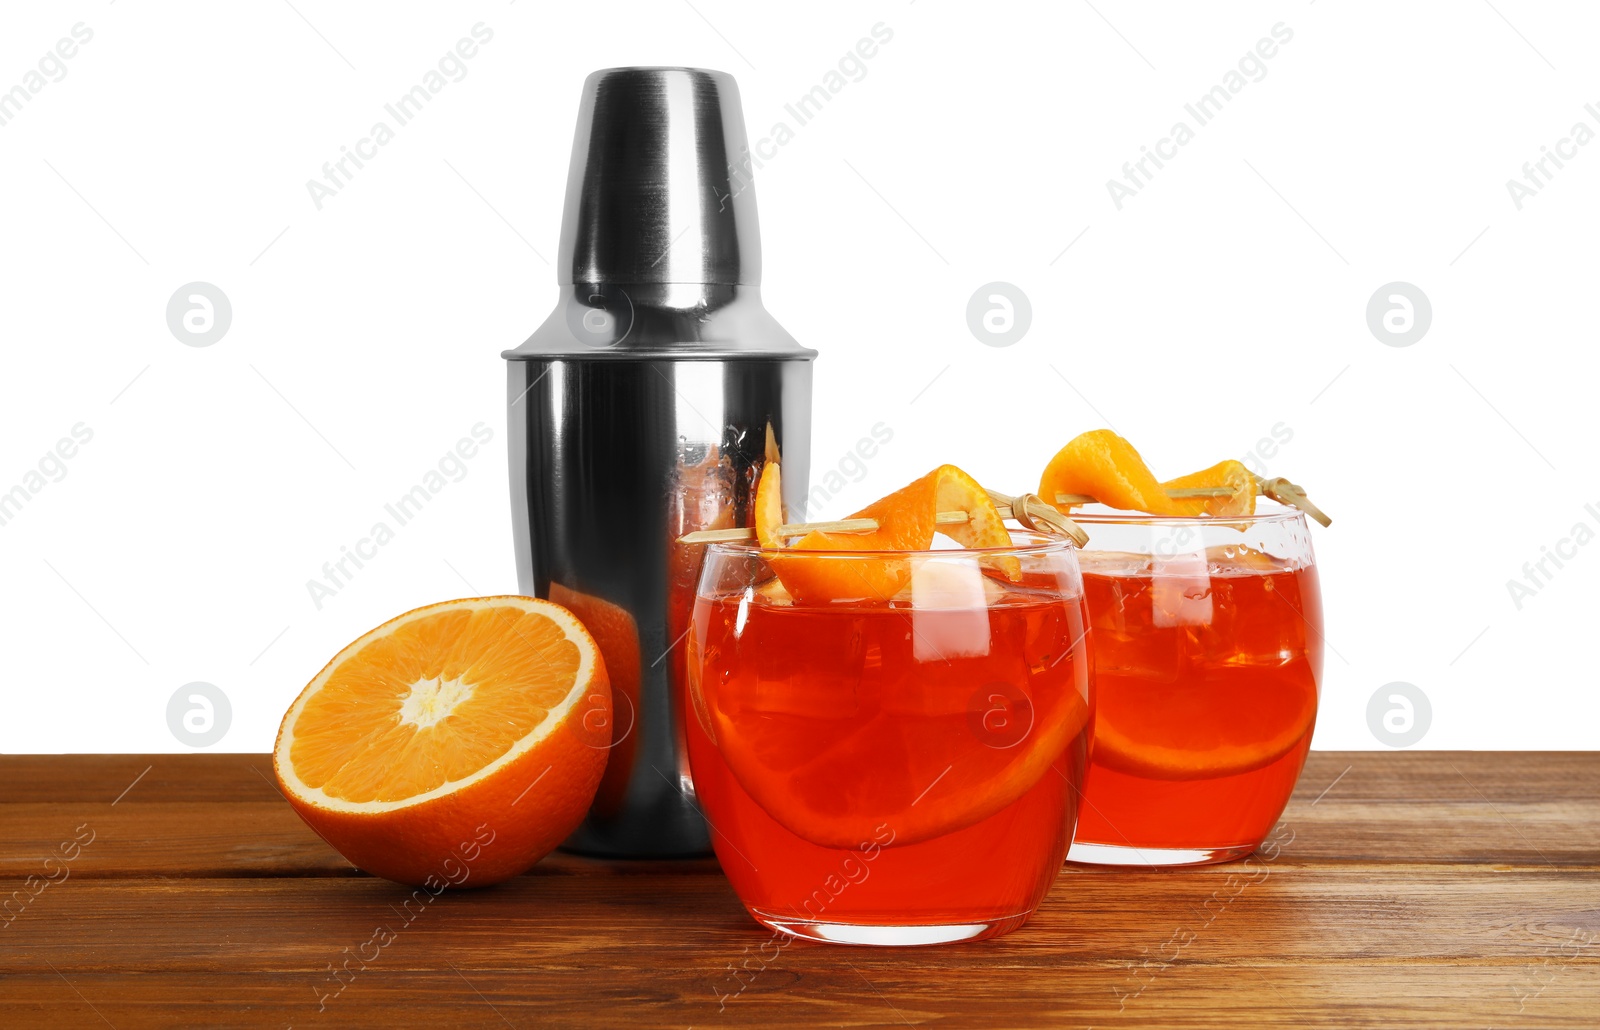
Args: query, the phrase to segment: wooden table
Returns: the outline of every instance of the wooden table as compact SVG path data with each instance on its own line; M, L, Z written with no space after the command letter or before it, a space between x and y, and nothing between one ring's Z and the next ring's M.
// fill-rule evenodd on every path
M1362 1025L1392 1027L1594 1027L1600 1024L1600 753L1433 753L1314 753L1278 833L1279 849L1233 865L1169 871L1067 869L1030 925L995 942L909 950L868 950L793 942L780 949L744 914L713 861L606 863L557 854L525 876L486 891L442 895L405 925L397 886L358 874L300 823L270 781L270 759L252 755L0 757L0 897L11 898L0 925L0 1026L225 1027L648 1025L706 1028L738 1025L1163 1026ZM379 925L395 930L393 941L336 981L331 970L364 949Z

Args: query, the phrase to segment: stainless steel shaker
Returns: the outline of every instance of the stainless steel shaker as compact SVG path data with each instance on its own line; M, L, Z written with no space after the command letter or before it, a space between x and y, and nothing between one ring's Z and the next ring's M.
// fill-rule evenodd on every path
M726 73L690 68L615 68L592 73L584 85L571 159L557 269L563 297L524 344L506 353L513 523L520 590L573 608L597 638L611 674L615 710L607 769L590 816L564 847L584 853L618 856L683 856L710 852L708 830L695 802L683 742L686 641L703 548L676 544L678 536L699 529L745 525L760 467L769 453L781 454L786 501L800 511L808 485L812 351L802 347L765 311L760 298L760 243L749 156L736 82Z

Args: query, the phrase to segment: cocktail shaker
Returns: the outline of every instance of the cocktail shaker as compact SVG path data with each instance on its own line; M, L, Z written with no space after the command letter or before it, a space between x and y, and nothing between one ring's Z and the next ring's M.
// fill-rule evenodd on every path
M690 68L615 68L592 73L584 84L568 178L557 270L562 295L554 311L522 345L503 354L508 363L508 430L515 553L521 591L571 607L599 642L613 685L615 725L597 732L594 745L610 748L607 771L587 820L565 845L570 851L613 856L684 856L709 852L709 831L695 802L683 741L686 644L703 547L679 545L676 538L693 530L745 525L759 471L767 457L782 455L786 501L800 511L808 484L812 360L816 352L801 347L763 307L760 296L760 243L748 148L736 82L726 73Z

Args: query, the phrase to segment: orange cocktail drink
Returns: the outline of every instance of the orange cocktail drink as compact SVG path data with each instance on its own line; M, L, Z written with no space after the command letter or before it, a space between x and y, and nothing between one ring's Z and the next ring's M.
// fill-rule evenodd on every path
M1090 615L1097 707L1090 766L1071 860L1096 863L1183 864L1226 860L1248 854L1261 844L1286 805L1310 746L1317 708L1323 649L1320 593L1305 519L1297 510L1275 509L1233 518L1160 518L1130 513L1076 515L1091 541L1080 557Z
M800 937L860 944L922 944L989 937L1022 925L1046 893L1070 844L1086 755L1090 710L1082 585L1069 543L1020 531L1007 549L906 551L778 551L747 545L713 545L707 554L690 635L690 709L685 718L695 794L711 826L717 857L742 902L759 923Z

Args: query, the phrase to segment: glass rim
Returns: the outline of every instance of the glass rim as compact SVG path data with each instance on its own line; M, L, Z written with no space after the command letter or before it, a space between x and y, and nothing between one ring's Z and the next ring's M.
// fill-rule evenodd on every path
M1097 525L1204 526L1208 525L1225 526L1270 524L1306 520L1306 512L1284 504L1265 511L1259 509L1251 515L1221 516L1205 514L1197 515L1155 515L1134 511L1074 512L1067 516L1074 521L1084 526Z
M941 557L1026 555L1052 553L1063 550L1076 552L1078 548L1072 539L1044 532L1006 527L1013 543L1003 547L979 548L897 549L828 549L766 548L754 540L713 542L706 545L708 550L730 555L753 555L764 559L775 556L790 557L843 557L878 560L911 558L916 556ZM1026 538L1026 542L1019 543L1017 538Z

